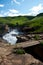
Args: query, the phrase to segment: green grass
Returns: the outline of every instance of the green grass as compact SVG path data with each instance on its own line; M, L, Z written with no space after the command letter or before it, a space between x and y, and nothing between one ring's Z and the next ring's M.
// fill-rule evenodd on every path
M41 44L42 45L43 45L43 41L39 43Z
M40 36L39 35L35 35L34 38L35 40L39 40L40 38Z
M16 52L16 54L25 54L25 51L22 49L17 49Z
M12 17L0 17L0 23L7 24L9 24L11 26L18 26L16 25L21 26L27 26L33 29L34 30L30 32L36 32L34 33L39 32L43 32L43 13L41 13L36 16L24 16Z
M29 26L33 28L34 30L34 32L43 32L43 16L39 17L35 17L34 19L32 19ZM29 23L28 22L28 24L29 24Z

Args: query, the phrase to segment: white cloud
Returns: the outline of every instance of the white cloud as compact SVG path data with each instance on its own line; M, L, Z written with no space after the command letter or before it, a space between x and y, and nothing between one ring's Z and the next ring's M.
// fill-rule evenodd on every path
M3 16L12 16L10 17L14 16L18 16L18 14L17 13L7 12L3 14L5 15Z
M28 16L28 14L21 14L21 13L18 15L23 16Z
M16 0L13 0L16 4L20 4L21 3Z
M20 3L25 1L23 0L21 0L21 2L16 1L18 0L14 0L10 2L14 3L12 2L14 2L19 5L22 4Z
M0 7L4 7L4 5L2 4L0 4Z
M15 14L9 12L9 13L6 15L11 17L16 16L28 16L28 14L23 14L17 13L19 14L15 13Z
M9 13L8 16L14 17L12 16L18 16L18 14Z
M19 11L18 11L14 9L8 9L10 10L6 12L2 15L7 16L18 16Z
M36 15L40 13L43 9L43 5L42 4L38 4L40 5L34 6L30 9L29 8L30 13L24 14L20 13L18 10L14 9L10 9L6 12L4 14L2 10L0 14L1 18L3 16L17 16L22 15L20 16L24 16L28 15L26 16L31 15Z
M13 9L11 10L9 10L9 12L14 13L19 13L17 10Z
M2 13L1 15L0 13L0 17L3 17Z
M30 14L23 14L17 13L19 14L15 13L14 14L10 12L5 12L7 13L2 14L4 15L0 14L0 17L11 16L9 17L18 16L28 16Z
M42 4L38 4L40 5L35 6L30 9L30 11L29 15L37 15L42 9L43 11L43 5Z

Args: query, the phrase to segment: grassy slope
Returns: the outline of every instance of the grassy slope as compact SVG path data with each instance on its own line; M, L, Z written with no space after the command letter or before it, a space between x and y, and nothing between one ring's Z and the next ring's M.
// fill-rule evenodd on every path
M15 25L16 23L21 24L22 24L34 18L34 16L20 16L16 17L0 17L0 23L10 23Z
M34 32L43 32L43 13L39 14L35 17L33 16L24 16L12 17L0 17L0 23L9 23L14 25L19 24L17 25L21 25L25 24L26 26L33 27L35 29Z
M30 25L30 27L36 28L35 29L34 33L35 32L43 32L43 16L39 16L41 17L37 17L31 20Z

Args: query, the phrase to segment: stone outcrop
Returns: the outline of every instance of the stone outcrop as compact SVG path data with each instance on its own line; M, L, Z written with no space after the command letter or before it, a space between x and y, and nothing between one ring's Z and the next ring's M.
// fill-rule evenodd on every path
M12 51L14 47L14 44L13 46L6 43L0 42L0 65L43 65L43 62L42 62L39 60L35 58L30 54L24 53L26 54L19 55L12 52Z

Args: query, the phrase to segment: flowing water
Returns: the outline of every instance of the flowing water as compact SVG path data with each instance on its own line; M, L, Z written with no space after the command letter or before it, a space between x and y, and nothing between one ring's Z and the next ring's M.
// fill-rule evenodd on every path
M20 33L17 29L13 29L11 32L7 33L3 36L3 39L7 41L9 43L14 44L18 41L17 40L16 36L14 36L11 34L18 35Z

